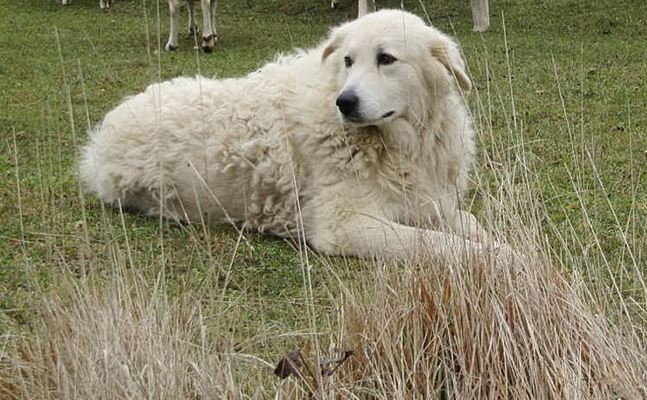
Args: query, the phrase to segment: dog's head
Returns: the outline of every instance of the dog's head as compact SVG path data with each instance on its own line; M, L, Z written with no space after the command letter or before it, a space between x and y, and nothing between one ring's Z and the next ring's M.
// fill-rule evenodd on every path
M397 10L383 10L363 17L334 29L324 47L322 55L323 61L336 72L339 88L336 104L341 122L357 125L382 125L400 117L413 115L417 117L434 103L429 98L445 96L456 82L463 91L471 90L471 83L458 47L449 37L411 13Z

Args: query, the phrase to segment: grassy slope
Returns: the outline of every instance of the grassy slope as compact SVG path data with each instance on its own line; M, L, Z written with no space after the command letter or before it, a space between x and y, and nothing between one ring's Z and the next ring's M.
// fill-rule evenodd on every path
M315 44L330 26L355 14L348 1L340 11L329 11L327 0L269 0L222 2L219 11L220 42L213 55L196 54L185 35L178 53L157 52L166 41L167 15L165 4L160 4L160 19L156 2L120 1L106 13L99 10L94 0L76 0L72 6L60 7L56 2L0 0L0 47L3 53L0 69L0 333L15 332L31 320L33 292L55 285L62 270L99 277L109 276L113 258L128 259L126 237L133 263L153 279L162 269L176 290L197 286L206 281L228 286L227 299L238 299L239 330L263 333L262 338L307 328L302 272L298 254L282 241L255 235L235 251L235 268L227 273L238 237L232 228L215 228L204 235L198 227L194 234L174 225L131 215L124 215L124 230L117 212L102 213L96 200L88 197L86 226L73 170L76 143L82 142L86 130L126 94L136 92L152 81L183 74L234 76L253 70L277 52ZM549 217L558 226L572 224L584 243L591 243L591 232L579 202L583 201L609 260L611 273L622 280L626 257L614 219L587 156L589 151L622 226L629 219L628 234L644 240L633 240L635 253L644 253L646 235L644 222L646 214L647 100L643 83L647 80L647 5L642 1L563 1L491 1L493 30L483 36L471 33L469 11L456 2L424 2L435 24L460 38L481 95L490 90L491 100L479 115L481 123L492 128L483 145L505 147L520 145L522 139L510 129L513 119L500 11L505 13L517 124L523 124L525 149L548 207ZM324 293L327 270L313 269L316 293ZM624 296L632 297L633 282L623 282ZM420 12L419 1L404 1L406 8ZM319 315L326 317L326 301L317 302ZM558 81L564 97L564 113L558 91ZM579 195L575 190L568 172L578 183ZM396 8L400 1L380 1ZM149 23L148 31L143 21L145 8ZM163 37L158 39L158 19Z

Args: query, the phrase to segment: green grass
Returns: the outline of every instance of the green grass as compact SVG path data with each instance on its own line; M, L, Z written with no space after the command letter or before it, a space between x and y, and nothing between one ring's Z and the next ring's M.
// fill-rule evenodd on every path
M84 210L74 170L77 146L85 140L86 131L125 96L142 90L149 83L179 75L238 76L250 72L280 52L316 44L330 27L355 15L354 1L347 0L340 10L330 11L328 0L288 0L221 1L218 12L219 41L213 55L200 54L184 33L177 53L160 52L167 39L168 13L165 2L120 0L109 11L101 11L94 0L77 0L66 8L51 0L0 0L0 218L0 333L7 336L30 331L39 291L56 290L60 277L69 273L98 280L110 278L115 259L139 269L152 283L163 272L172 294L214 283L214 291L226 287L220 300L236 303L239 335L261 334L277 350L301 339L278 339L278 334L308 330L311 305L320 321L335 320L328 296L335 284L327 261L314 256L312 273L313 293L309 295L300 255L288 242L251 233L240 241L234 229L213 226L208 231L128 214L122 216L113 210L102 211L96 198L86 197ZM572 252L584 254L599 245L605 257L608 268L583 272L591 285L608 288L613 277L618 282L621 297L638 303L637 312L645 312L645 299L627 250L631 250L643 275L647 248L647 90L647 4L643 1L545 1L523 0L491 1L492 29L483 35L472 33L467 1L403 1L405 8L421 14L421 2L437 27L455 35L463 46L478 91L469 98L483 132L479 146L512 157L522 147L540 198L545 204L548 241L558 245L561 231L576 232L564 240ZM333 260L343 279L357 279L364 271L355 261ZM479 169L496 192L493 173L504 160L495 160L487 165L481 156ZM379 0L379 6L400 7L400 1Z

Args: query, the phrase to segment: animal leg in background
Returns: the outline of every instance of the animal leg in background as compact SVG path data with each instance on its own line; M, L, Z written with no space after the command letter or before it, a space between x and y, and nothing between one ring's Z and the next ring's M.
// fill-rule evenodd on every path
M473 30L477 32L485 32L490 28L489 7L488 0L470 0L470 5L474 26ZM376 5L375 0L358 0L358 18L370 12L376 11ZM339 0L331 0L331 8L336 8L339 3Z
M215 19L216 16L217 0L201 0L203 16L203 34L202 49L207 53L211 53L217 40L217 35Z
M376 7L375 0L358 0L358 18L363 16L371 12L372 12L376 11Z
M217 37L215 19L217 4L217 0L201 0L203 19L203 28L201 48L208 53L213 51ZM170 15L170 30L169 39L165 48L168 52L175 50L179 47L178 38L179 25L178 24L178 17L180 10L180 0L168 0ZM195 9L194 0L188 0L189 18L188 32L193 37L197 34L198 30L195 15Z
M168 0L169 9L170 17L170 36L165 48L168 51L176 50L178 47L178 17L180 9L180 0ZM189 0L189 7L192 8L192 0Z
M376 11L376 7L375 0L358 0L358 18L370 12ZM339 4L339 0L331 0L331 8L333 9L337 8L338 4Z
M195 38L199 32L196 20L194 2L194 0L189 0L188 3L189 13L188 32L191 38Z
M99 4L101 9L103 9L107 8L111 5L112 1L113 0L99 0ZM62 0L62 5L70 5L72 0Z
M488 0L470 0L470 6L472 14L474 26L473 30L477 32L484 32L488 30L490 26L489 9Z

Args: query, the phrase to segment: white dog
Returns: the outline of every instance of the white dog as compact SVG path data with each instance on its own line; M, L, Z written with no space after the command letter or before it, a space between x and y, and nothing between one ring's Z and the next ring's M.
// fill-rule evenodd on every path
M474 151L472 124L459 92L471 90L471 82L457 46L450 38L411 13L385 9L335 28L328 39L316 48L280 58L246 77L234 79L179 78L148 87L144 92L129 98L106 115L81 153L80 172L84 184L104 202L179 220L234 223L241 227L286 237L304 236L311 246L326 254L403 259L415 254L422 246L439 256L457 255L466 249L480 249L481 230L473 215L458 209L458 198L465 189Z

